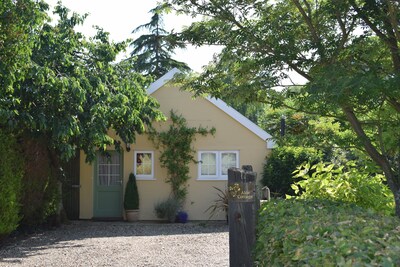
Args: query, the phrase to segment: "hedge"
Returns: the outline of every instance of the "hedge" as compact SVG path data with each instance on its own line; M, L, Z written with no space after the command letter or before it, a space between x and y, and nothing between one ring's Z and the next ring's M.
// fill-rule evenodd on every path
M0 150L3 154L0 158L0 240L16 229L20 220L20 202L21 182L23 174L23 164L22 157L15 139L12 135L0 130Z
M255 256L256 266L400 266L400 218L381 215L371 210L364 209L353 204L333 202L326 200L307 200L291 199L289 200L276 200L268 202L261 207L257 230L257 238L255 250Z
M315 149L311 148L284 146L275 148L267 159L263 169L262 179L261 182L263 186L267 186L275 197L283 197L286 195L295 195L291 186L293 183L293 171L295 171L297 167L305 162L315 163L322 160L322 154Z

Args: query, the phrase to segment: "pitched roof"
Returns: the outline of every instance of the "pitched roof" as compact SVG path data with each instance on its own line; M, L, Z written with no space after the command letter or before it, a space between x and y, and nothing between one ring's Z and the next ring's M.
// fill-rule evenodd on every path
M223 100L209 97L206 97L207 100L221 110L238 122L256 135L263 140L267 141L267 147L272 149L275 145L274 141L272 140L272 136L266 132L264 130L234 109L226 104ZM155 92L173 78L175 74L180 73L180 69L174 68L154 82L148 87L147 92L150 95Z

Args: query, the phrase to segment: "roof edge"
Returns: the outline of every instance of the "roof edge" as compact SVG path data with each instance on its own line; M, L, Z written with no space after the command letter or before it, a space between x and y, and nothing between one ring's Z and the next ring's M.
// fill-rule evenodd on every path
M208 96L204 98L221 110L252 132L263 140L267 142L267 148L271 148L275 147L275 143L273 140L272 136L265 131L257 125L233 108L227 105L223 100L214 98ZM160 88L170 81L176 73L181 73L180 69L174 68L168 72L154 82L148 87L147 92L150 95L157 91Z
M147 90L147 92L150 96L152 94L171 80L174 76L176 74L181 72L178 68L174 68L172 69L161 77L151 84L150 85Z
M275 147L275 143L273 140L272 136L257 125L239 112L224 102L223 100L214 98L208 96L204 99L206 99L217 107L221 110L237 121L241 124L246 128L255 134L259 137L267 142L267 148L271 148Z

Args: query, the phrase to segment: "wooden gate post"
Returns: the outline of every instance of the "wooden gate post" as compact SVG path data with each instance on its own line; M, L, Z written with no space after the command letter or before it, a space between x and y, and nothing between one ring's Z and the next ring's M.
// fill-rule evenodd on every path
M251 166L243 166L244 170L237 168L228 168L228 189L229 193L228 204L229 235L230 257L230 266L234 267L238 266L243 267L249 267L253 266L252 251L256 240L255 235L256 219L258 207L258 201L256 198L256 173L252 171Z

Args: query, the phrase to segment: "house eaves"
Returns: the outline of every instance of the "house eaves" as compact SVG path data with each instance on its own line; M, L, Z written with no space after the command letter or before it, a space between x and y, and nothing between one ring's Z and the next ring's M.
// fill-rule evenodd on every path
M272 136L266 132L264 130L234 109L226 104L223 100L209 97L204 98L215 106L224 112L243 126L252 132L256 135L263 140L267 142L267 147L272 149L275 145L275 143L272 139ZM180 69L174 68L167 73L151 84L147 90L147 94L151 95L173 78L175 74L180 73Z

